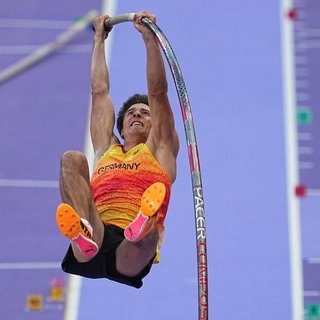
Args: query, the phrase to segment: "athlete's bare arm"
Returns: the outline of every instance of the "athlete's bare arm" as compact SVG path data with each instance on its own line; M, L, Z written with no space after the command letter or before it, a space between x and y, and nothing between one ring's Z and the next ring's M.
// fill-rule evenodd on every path
M164 64L159 46L155 35L146 27L141 24L141 19L144 17L148 17L151 21L155 22L155 16L141 10L134 18L134 24L137 30L141 33L146 46L147 58L147 75L148 95L151 114L152 124L151 132L147 141L147 144L159 162L170 176L172 181L174 181L176 176L176 159L179 148L179 141L177 133L175 129L174 118L173 114L167 94L168 88Z
M95 160L99 159L110 145L119 142L117 138L114 134L115 113L113 103L109 95L109 88L110 86L108 69L106 64L105 51L105 41L111 29L106 31L104 25L105 21L109 16L98 17L94 22L95 36L94 35L91 69L92 108L91 113L90 131L95 155Z

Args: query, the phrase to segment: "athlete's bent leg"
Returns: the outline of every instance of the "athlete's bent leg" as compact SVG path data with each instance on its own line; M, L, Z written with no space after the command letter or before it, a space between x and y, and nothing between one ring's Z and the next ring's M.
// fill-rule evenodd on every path
M70 211L75 210L69 214L76 214L76 220L71 220L77 224L77 220L83 230L83 222L84 222L84 229L88 229L88 225L86 225L85 220L89 222L93 230L92 242L96 243L97 247L96 251L98 251L102 244L104 235L104 226L94 204L90 186L90 180L88 164L85 155L78 151L68 151L62 155L61 161L60 184L60 190L62 202L71 206L71 209L65 206L59 206L57 212L57 218L58 226L61 232L70 239L73 239L73 235L69 236L64 232L66 228L61 225L61 218L63 221L71 219L64 219L62 215L64 211ZM76 241L71 241L73 251L76 259L80 262L87 262L94 256L93 251L88 254L80 249L83 238L79 237ZM82 217L85 221L80 221ZM94 250L94 245L90 248Z

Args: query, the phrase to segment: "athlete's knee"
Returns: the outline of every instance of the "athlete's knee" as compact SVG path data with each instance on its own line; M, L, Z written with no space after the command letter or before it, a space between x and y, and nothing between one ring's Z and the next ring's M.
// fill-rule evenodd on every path
M156 246L151 247L142 244L141 242L137 243L132 243L127 240L123 240L122 242L116 250L116 270L120 273L126 276L134 277L141 273L142 270L149 264L151 260L154 256L156 251Z
M150 262L155 253L151 254L146 254L145 252L141 254L128 254L130 255L120 260L118 256L117 255L116 262L116 270L121 274L128 277L135 277L139 275L146 267Z
M61 167L63 168L74 167L72 168L78 167L82 167L85 165L87 165L87 160L84 154L79 151L74 150L70 150L65 152L64 152L61 158Z
M69 162L82 161L86 159L85 155L81 152L76 150L69 150L65 152L64 152L61 158L62 162Z
M87 160L84 154L78 151L75 151L71 150L73 151L68 151L63 154L61 158L61 176L64 177L69 176L74 174L78 174L82 176L87 180L89 180L89 169Z

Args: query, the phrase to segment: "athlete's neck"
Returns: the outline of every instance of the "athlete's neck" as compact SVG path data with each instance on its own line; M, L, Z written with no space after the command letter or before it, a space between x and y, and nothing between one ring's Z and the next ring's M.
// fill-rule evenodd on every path
M147 141L140 139L135 139L131 140L130 138L130 140L126 139L123 144L122 147L123 152L127 152L134 147L141 143L145 143Z

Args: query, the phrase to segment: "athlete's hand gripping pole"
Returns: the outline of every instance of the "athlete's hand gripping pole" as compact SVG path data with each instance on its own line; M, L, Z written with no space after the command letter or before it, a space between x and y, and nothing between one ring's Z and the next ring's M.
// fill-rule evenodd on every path
M127 14L123 14L116 16L108 18L105 23L105 27L107 28L114 25L124 22L130 21L134 21L133 20L135 13L125 13Z

